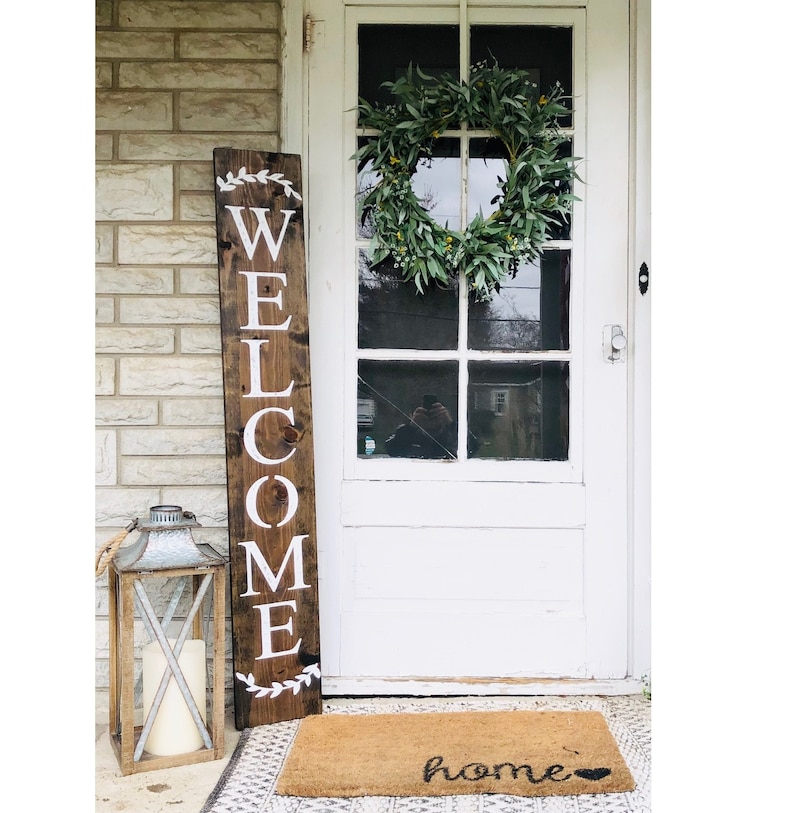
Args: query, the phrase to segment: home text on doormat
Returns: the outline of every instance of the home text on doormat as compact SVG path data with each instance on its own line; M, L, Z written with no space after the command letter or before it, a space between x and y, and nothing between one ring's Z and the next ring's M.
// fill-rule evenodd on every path
M277 784L278 794L313 797L391 796L434 796L464 794L497 793L525 796L567 795L626 792L635 788L634 780L601 713L588 711L502 711L367 715L327 715L303 719Z

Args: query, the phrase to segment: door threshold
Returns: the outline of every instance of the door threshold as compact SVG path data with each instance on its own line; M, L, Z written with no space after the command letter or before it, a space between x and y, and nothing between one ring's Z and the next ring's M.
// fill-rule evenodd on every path
M479 678L367 677L322 677L322 692L324 697L391 696L476 696L599 695L612 696L638 694L643 690L642 680L630 678L612 680L608 679L508 678Z

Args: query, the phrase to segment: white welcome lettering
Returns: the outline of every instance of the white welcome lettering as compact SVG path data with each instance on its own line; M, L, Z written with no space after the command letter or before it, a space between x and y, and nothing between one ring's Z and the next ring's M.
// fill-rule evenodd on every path
M286 274L276 272L262 272L240 271L246 278L247 285L248 323L240 327L243 329L287 330L292 318L292 314L282 323L278 325L264 325L259 322L259 303L275 303L281 310L283 292L279 291L274 297L261 297L258 293L258 278L274 278L280 280L285 287L287 283Z
M252 582L253 572L252 564L256 564L271 591L276 592L283 577L289 560L293 559L294 582L290 590L298 590L310 587L304 580L302 547L304 539L308 538L308 534L301 534L293 537L277 574L274 574L255 541L238 542L238 545L244 547L246 554L246 566L247 588L246 592L240 594L241 597L261 594L253 588Z
M257 660L274 658L279 656L297 653L303 638L299 638L295 645L290 650L273 651L272 632L283 630L293 635L293 620L291 616L285 624L276 625L272 624L272 609L280 607L289 607L293 613L297 612L297 606L295 600L253 606L260 612L260 625L262 654L256 657ZM267 621L264 620L267 615Z
M272 259L274 263L278 258L289 221L295 210L282 210L284 221L277 241L274 240L270 227L265 216L270 210L269 208L249 207L256 217L258 225L252 241L240 213L246 207L226 205L225 207L231 214L241 238L249 260L252 260L260 235L264 238Z
M274 527L262 519L259 514L256 506L256 502L259 491L264 484L269 478L269 476L264 476L253 483L250 487L246 495L246 511L250 519L260 527L268 529ZM274 479L280 482L284 485L287 492L287 503L288 509L284 518L278 523L276 527L282 527L293 517L297 510L298 506L298 493L296 488L293 483L286 478L280 475L275 475Z
M248 346L249 350L249 364L250 392L243 395L243 397L290 397L294 384L294 379L291 380L287 388L278 392L263 392L261 381L261 349L263 345L269 342L269 339L241 339L242 343Z
M271 459L266 457L260 453L255 444L256 428L259 418L268 413L275 412L285 415L292 425L294 422L294 413L292 407L285 409L278 407L267 407L258 411L251 416L246 423L243 435L243 440L244 446L250 457L257 462L267 465L273 465L285 462L296 452L296 448L291 449L287 455L279 459Z

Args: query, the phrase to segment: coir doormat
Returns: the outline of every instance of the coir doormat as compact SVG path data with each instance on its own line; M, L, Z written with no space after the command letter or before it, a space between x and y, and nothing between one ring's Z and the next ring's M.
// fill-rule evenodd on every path
M465 794L502 794L536 796L618 793L633 790L636 785L602 714L594 711L490 711L356 715L320 715L303 718L276 785L278 794L308 797L406 796L414 797Z

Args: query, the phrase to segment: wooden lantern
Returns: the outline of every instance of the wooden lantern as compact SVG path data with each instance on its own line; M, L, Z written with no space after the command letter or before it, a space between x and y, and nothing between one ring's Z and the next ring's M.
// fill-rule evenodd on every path
M194 515L177 506L153 506L148 521L135 520L134 525L142 532L136 543L118 550L109 564L109 638L110 662L109 725L111 741L123 775L219 759L224 755L225 604L226 560L208 545L194 543L190 528L199 527ZM175 618L180 604L190 604L183 618ZM141 671L135 679L135 655L141 655ZM212 657L206 653L212 624ZM136 640L145 631L149 641Z

